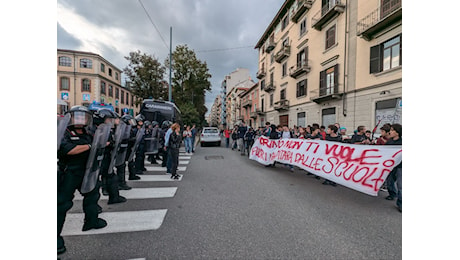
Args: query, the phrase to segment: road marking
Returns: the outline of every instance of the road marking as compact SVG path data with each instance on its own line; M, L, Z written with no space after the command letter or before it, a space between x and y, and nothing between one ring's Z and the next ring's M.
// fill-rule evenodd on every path
M166 172L166 167L160 167L162 166L158 167L146 166L144 167L148 170L146 171L162 171ZM178 166L177 169L177 171L185 171L186 169L186 167L184 166Z
M151 164L151 162L146 160L144 161L144 165L145 165L149 166L148 165L152 166L157 165L161 165L161 163L162 161L157 159L158 164ZM189 164L190 161L186 160L179 160L179 164Z
M119 191L120 195L125 197L129 200L130 199L148 199L165 198L169 198L174 197L175 194L177 190L177 187L161 187L157 188L136 188L129 190L121 190ZM83 200L83 197L78 191L74 194L75 196L74 200ZM100 200L108 200L108 196L102 196L101 195Z
M64 225L62 233L63 236L86 235L101 234L112 233L129 232L151 230L156 230L161 226L167 212L167 209L162 209L160 210L127 211L119 212L104 212L98 215L99 217L107 221L108 225L101 229L94 229L83 232L82 230L84 219L84 213L68 213Z
M141 179L133 181L134 182L149 182L158 181L162 182L167 181L178 181L178 180L171 179L171 175L147 175L145 174L141 176L140 175ZM180 175L179 180L180 181L181 180L183 175Z

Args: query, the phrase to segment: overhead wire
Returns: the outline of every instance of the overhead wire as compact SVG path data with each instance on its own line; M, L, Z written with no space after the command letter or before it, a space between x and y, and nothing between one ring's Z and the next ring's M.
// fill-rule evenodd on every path
M143 4L141 0L138 0L138 1L144 10L147 16L154 27L158 33L167 50L169 50L169 45L167 44L159 30L153 21L153 20L150 16L148 12Z

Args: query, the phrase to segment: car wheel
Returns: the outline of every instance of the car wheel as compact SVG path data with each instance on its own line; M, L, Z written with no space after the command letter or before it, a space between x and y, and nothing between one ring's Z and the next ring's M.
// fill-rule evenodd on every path
M217 142L217 146L220 147L221 146L221 142L219 142L221 141Z
M204 147L205 145L205 143L201 142L201 147Z

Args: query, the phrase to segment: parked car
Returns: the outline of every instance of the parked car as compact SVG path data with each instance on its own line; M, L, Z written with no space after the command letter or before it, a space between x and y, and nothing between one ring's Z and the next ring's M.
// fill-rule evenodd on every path
M207 144L214 144L218 146L222 145L221 144L221 137L219 131L220 130L216 127L204 127L201 134L200 138L201 140L200 142L202 147L206 145Z

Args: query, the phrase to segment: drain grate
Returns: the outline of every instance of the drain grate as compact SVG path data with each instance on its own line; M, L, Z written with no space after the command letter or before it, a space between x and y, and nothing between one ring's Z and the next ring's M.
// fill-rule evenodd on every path
M215 155L211 156L205 156L205 159L208 160L216 160L223 159L225 158L221 155Z

